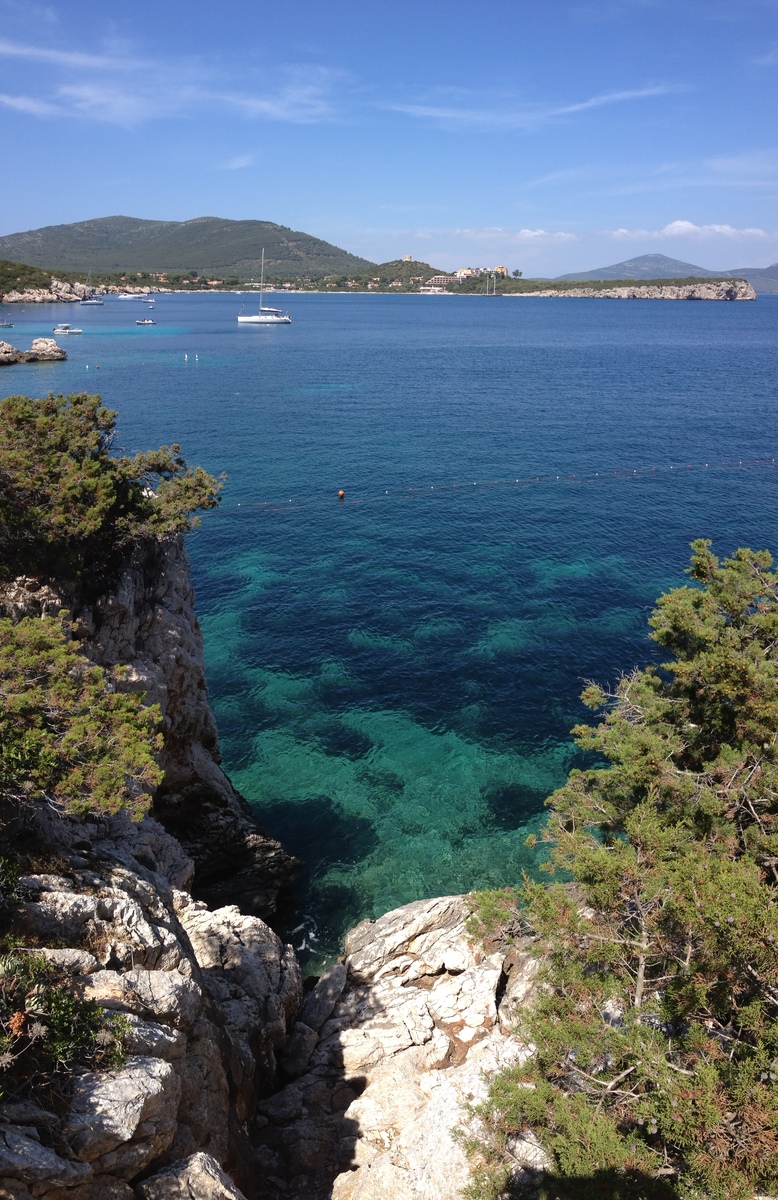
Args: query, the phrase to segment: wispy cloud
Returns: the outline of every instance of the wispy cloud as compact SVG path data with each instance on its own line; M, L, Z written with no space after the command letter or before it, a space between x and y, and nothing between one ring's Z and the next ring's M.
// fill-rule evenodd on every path
M657 230L617 228L619 229L605 231L618 240L668 240L684 238L703 239L716 239L730 241L746 239L763 239L771 236L767 231L756 227L737 228L725 223L720 224L716 223L699 225L687 220L676 220Z
M503 245L521 245L545 243L564 243L578 240L575 234L564 231L550 231L540 228L535 229L525 228L513 230L498 226L486 226L482 227L458 227L442 229L423 229L396 231L398 235L426 240L443 238L448 239L456 239L474 244L483 243L499 243Z
M239 170L253 165L256 157L252 154L243 154L233 157L221 165L222 170Z
M753 60L755 64L765 66L778 65L778 46L774 46L767 54L757 57Z
M463 128L523 129L529 131L557 119L594 109L686 91L684 84L659 84L636 89L603 93L580 101L564 103L541 103L517 105L509 99L494 101L486 107L475 107L399 103L383 105L388 109L414 117Z
M56 106L32 97L0 93L0 105L23 112L38 116L49 116L57 114Z
M317 65L283 67L265 71L262 90L233 89L219 63L202 60L161 62L135 56L123 46L120 53L93 53L57 48L48 48L0 39L0 57L28 65L28 76L39 63L48 68L43 81L37 77L20 92L0 95L0 104L39 117L67 117L130 126L162 118L194 116L206 109L228 111L245 119L310 124L337 118L336 90L346 80L344 73Z
M12 42L6 39L0 38L0 56L15 58L33 62L42 62L66 67L106 70L132 71L151 65L148 61L110 55L93 54Z

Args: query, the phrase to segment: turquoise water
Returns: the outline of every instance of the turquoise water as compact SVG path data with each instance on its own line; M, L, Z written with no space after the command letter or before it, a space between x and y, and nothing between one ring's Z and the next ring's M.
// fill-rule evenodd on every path
M67 342L68 363L4 368L2 391L97 390L121 414L119 439L127 450L180 441L189 460L230 475L223 505L190 541L211 689L227 769L269 829L309 863L293 907L284 917L298 947L330 952L349 923L418 897L512 882L536 864L524 838L542 820L543 801L577 760L568 729L586 716L577 698L586 679L608 682L653 655L645 620L657 593L682 581L691 538L709 535L723 554L742 544L778 548L776 508L778 299L736 304L309 295L288 297L293 326L269 329L236 326L239 299L229 296L161 297L154 327L135 327L142 305L127 301L65 314L84 334ZM64 310L52 306L15 313L14 343L50 330Z

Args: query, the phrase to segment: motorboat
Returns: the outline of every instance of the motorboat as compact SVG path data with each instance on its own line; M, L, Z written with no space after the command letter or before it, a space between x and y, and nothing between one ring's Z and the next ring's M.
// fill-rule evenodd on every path
M6 314L0 312L0 328L13 328L13 322L8 319Z
M264 288L264 247L261 256L261 275L259 295L259 311L254 314L244 314L242 307L237 319L239 323L267 325L290 324L292 319L289 313L277 308L263 306L262 299Z
M151 325L155 325L156 323L153 319L149 318L145 318L136 320L135 324L144 326Z
M84 331L79 328L75 328L66 323L60 323L54 327L53 332L56 335L76 334L80 334Z

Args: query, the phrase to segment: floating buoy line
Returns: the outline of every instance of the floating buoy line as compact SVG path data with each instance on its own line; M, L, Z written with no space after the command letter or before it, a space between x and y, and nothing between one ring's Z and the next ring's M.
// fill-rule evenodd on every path
M652 479L662 475L679 475L691 471L776 469L776 458L764 458L683 463L558 474L553 474L429 485L402 486L383 489L349 498L343 489L334 489L330 495L317 495L307 499L271 500L240 502L220 505L221 512L243 513L296 511L336 503L343 505L357 505L384 501L388 498L398 500L444 495L461 495L476 492L492 491L496 489L517 490L540 486L573 485L587 485Z

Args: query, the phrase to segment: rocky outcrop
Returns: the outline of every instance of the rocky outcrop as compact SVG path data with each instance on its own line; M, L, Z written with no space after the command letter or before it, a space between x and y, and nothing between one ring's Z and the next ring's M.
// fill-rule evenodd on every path
M20 290L12 290L2 295L2 303L30 303L77 302L87 298L94 292L100 290L84 284L60 280L52 276L49 288L31 288Z
M757 299L757 294L751 284L744 280L722 281L675 285L644 285L638 284L608 288L584 287L560 289L551 288L532 292L506 293L513 297L525 298L544 297L618 299L702 300L715 300L728 301Z
M531 995L537 963L524 949L489 954L471 944L465 925L470 910L465 898L456 896L417 902L359 926L347 935L345 962L327 972L306 999L288 1045L296 1040L300 1048L288 1086L259 1104L260 1157L267 1172L270 1196L283 1196L285 1183L295 1197L342 1200L451 1200L467 1182L471 1167L453 1132L468 1122L464 1106L486 1097L485 1075L521 1059L527 1050L509 1036L517 1006Z
M95 286L74 282L60 280L52 276L49 288L30 288L19 290L12 290L0 295L0 302L9 304L20 303L38 304L43 303L74 303L88 298L93 295L102 295L122 292L143 295L160 292L165 290L155 286Z
M47 615L68 608L87 655L102 666L124 666L123 689L146 692L149 703L159 704L164 718L163 782L155 798L155 814L178 839L186 855L195 863L192 893L212 906L237 903L242 911L267 916L274 912L278 891L297 871L300 865L258 827L245 801L234 789L221 768L216 724L207 702L202 636L196 616L188 560L181 538L161 544L154 542L141 546L119 574L110 591L90 604L71 593L20 577L0 592L0 616Z
M22 351L18 350L8 343L0 341L0 365L12 365L17 363L30 362L59 361L67 359L67 354L65 350L57 345L55 339L42 337L33 340L29 351Z

